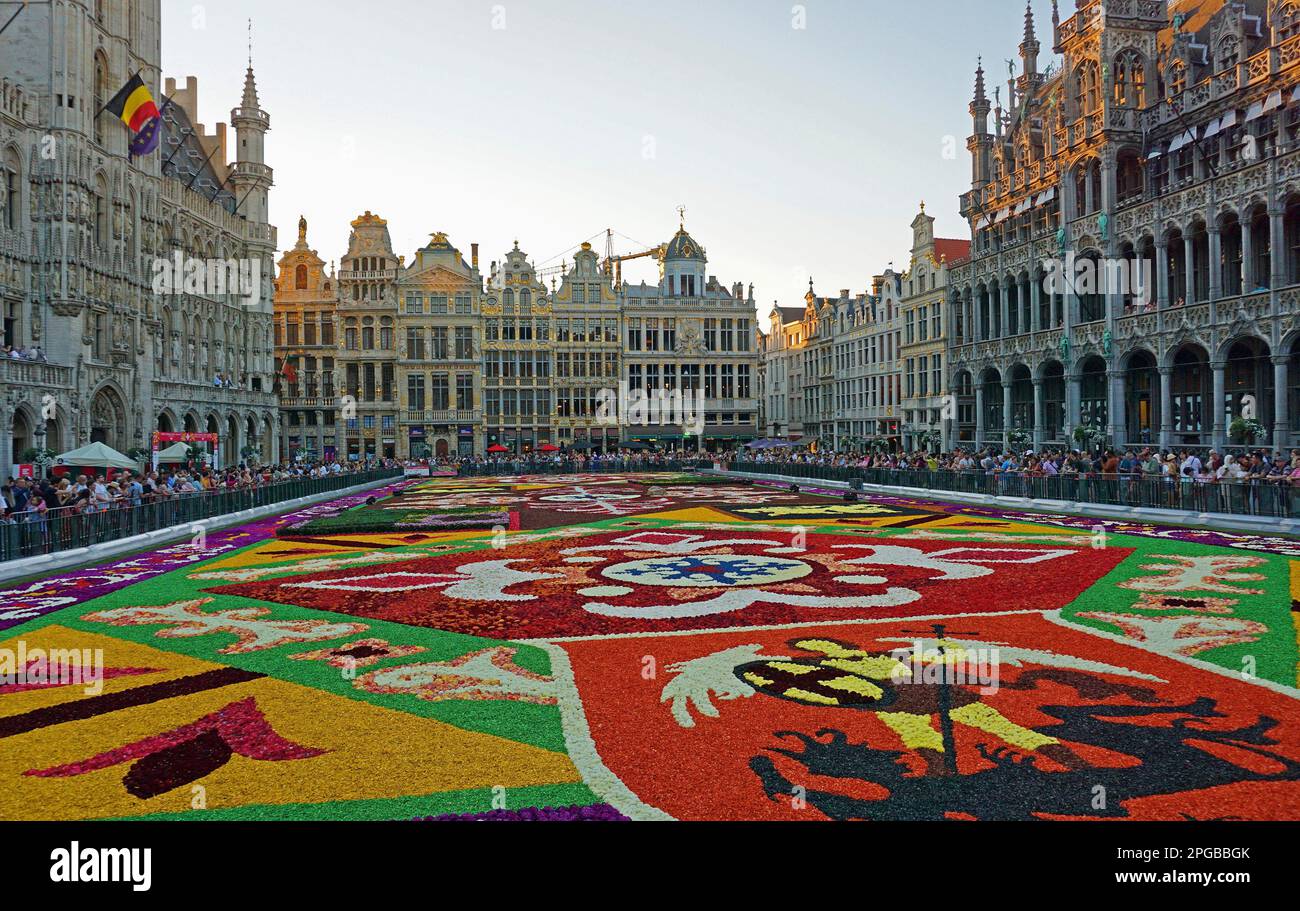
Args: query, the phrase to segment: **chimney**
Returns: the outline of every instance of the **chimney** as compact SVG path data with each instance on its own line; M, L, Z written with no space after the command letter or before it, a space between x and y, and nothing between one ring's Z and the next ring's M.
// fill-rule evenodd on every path
M479 267L479 243L471 243L472 259L472 266L476 271Z

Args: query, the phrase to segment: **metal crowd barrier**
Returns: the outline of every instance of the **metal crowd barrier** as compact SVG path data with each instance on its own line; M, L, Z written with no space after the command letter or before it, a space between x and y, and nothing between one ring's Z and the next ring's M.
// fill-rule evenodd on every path
M794 479L823 480L920 489L1068 502L1279 518L1300 517L1300 488L1291 484L1262 481L1224 481L1212 483L1193 481L1099 474L1033 477L1016 474L994 474L981 471L928 471L821 466L796 463L760 463L734 461L729 469L744 473L777 475Z
M184 494L135 506L116 505L86 514L69 507L52 510L41 517L33 513L19 513L13 523L0 523L0 562L76 549L188 523L347 488L370 482L401 479L402 469L381 469L367 472L344 473L318 478L298 478L256 487Z

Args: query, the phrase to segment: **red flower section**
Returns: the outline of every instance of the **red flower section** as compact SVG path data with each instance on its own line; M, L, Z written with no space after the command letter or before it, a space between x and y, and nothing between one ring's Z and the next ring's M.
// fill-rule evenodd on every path
M948 618L941 628L924 619L775 630L741 630L686 636L614 638L565 643L583 713L604 769L585 769L590 782L614 775L647 805L687 820L1135 819L1139 820L1294 819L1300 810L1300 703L1288 698L1262 700L1259 685L1104 639L1034 614Z
M402 562L399 568L372 567L220 587L216 592L500 639L530 639L995 611L1041 611L1062 608L1121 562L1131 551L1116 547L1100 550L1021 545L1010 546L820 534L805 536L740 528L697 532L622 531Z
M81 761L51 768L30 770L24 774L39 777L70 777L84 774L173 749L201 737L220 739L231 751L254 760L279 761L309 758L322 755L325 751L298 745L281 737L268 724L252 696L182 727L120 747Z

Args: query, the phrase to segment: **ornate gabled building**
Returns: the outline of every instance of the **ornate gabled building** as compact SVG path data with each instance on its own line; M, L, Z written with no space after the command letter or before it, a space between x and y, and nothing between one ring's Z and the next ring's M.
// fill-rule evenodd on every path
M618 299L609 276L603 269L598 255L587 242L575 253L572 267L564 268L560 286L551 294L554 322L553 346L554 445L599 451L616 451L623 438L620 425L602 419L598 396L601 390L615 388L622 374L622 325Z
M802 351L807 342L804 326L805 308L782 307L775 302L768 318L769 328L762 341L761 353L764 373L761 388L764 399L761 433L771 438L798 441L804 437L802 386Z
M436 232L409 265L399 270L396 293L401 305L398 317L396 390L402 397L399 418L400 436L381 429L382 453L391 450L399 457L468 455L483 451L483 364L480 332L482 279L478 264L478 247L473 244L471 263L466 261L443 232Z
M901 279L902 295L901 305L903 330L899 356L903 364L901 403L903 448L909 451L926 448L946 452L951 444L950 400L944 361L947 338L946 302L951 264L966 261L970 253L970 242L966 240L935 238L934 218L926 214L923 202L920 211L911 224L913 239L909 269Z
M77 2L23 6L0 38L0 304L5 344L41 351L47 362L7 361L0 365L0 476L30 449L62 451L97 439L125 451L147 448L152 430L218 432L223 463L235 464L245 452L275 459L278 436L272 381L271 310L276 233L266 217L272 170L265 164L264 139L271 120L259 103L250 61L242 98L230 114L237 141L230 161L224 124L210 136L199 122L196 81L179 90L160 79L160 1L129 3ZM163 110L160 148L145 157L128 156L129 132L102 106L138 72ZM247 263L246 287L155 288L159 264L172 262L193 260Z
M1084 0L1067 20L1054 11L1051 36L1061 63L1040 71L1036 24L1027 9L1019 63L990 101L982 66L971 105L973 180L960 202L974 239L971 261L951 269L949 377L958 396L957 439L966 444L1004 445L1011 430L1023 430L1040 444L1082 439L1081 427L1123 446L1221 447L1228 442L1234 419L1253 419L1264 426L1260 441L1280 450L1295 444L1300 426L1300 85L1300 6L1281 0Z
M280 258L275 289L274 336L276 355L281 437L280 450L288 459L333 460L339 456L339 404L335 386L335 366L339 351L336 330L339 299L337 276L307 243L307 221L300 217L297 244Z
M486 429L486 444L504 446L515 454L531 453L553 442L552 419L552 340L558 333L546 287L517 241L501 263L493 262L482 302L483 324L483 419ZM566 317L562 334L567 337L570 331ZM565 354L566 376L569 365Z
M352 222L347 251L342 258L337 276L338 304L335 329L338 347L334 385L339 394L336 442L337 458L348 461L397 456L399 410L398 361L407 359L408 348L422 359L423 349L416 349L400 336L398 282L405 263L394 252L386 221L368 210Z
M621 283L617 292L624 323L623 378L631 392L692 391L704 402L703 440L677 421L624 425L624 441L713 451L735 449L758 436L756 310L752 285L747 292L742 282L728 289L707 273L707 251L682 226L673 238L654 252L661 268L658 285Z

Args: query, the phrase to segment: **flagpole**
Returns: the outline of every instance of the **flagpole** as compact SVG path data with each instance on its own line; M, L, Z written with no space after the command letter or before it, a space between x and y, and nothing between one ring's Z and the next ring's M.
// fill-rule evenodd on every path
M24 2L19 5L19 7L0 28L0 33L1 35L26 8L27 4Z
M201 167L197 169L187 185L186 189L191 189L194 182L201 173ZM218 144L209 154L203 164L208 164L211 160L220 147Z
M232 215L237 215L243 204L251 194L259 185L255 182L238 202L236 207Z
M110 101L100 108L93 119L97 119L102 113L108 109L108 105L112 103L112 101L116 99L121 93L120 90ZM143 71L136 71L131 78L127 80L127 86L133 80L140 77ZM148 89L147 84L145 87L147 92ZM125 88L125 85L122 87Z
M178 141L176 149L171 154L161 167L160 172L165 174L165 169L171 162L189 137L193 135L195 131L192 125Z

